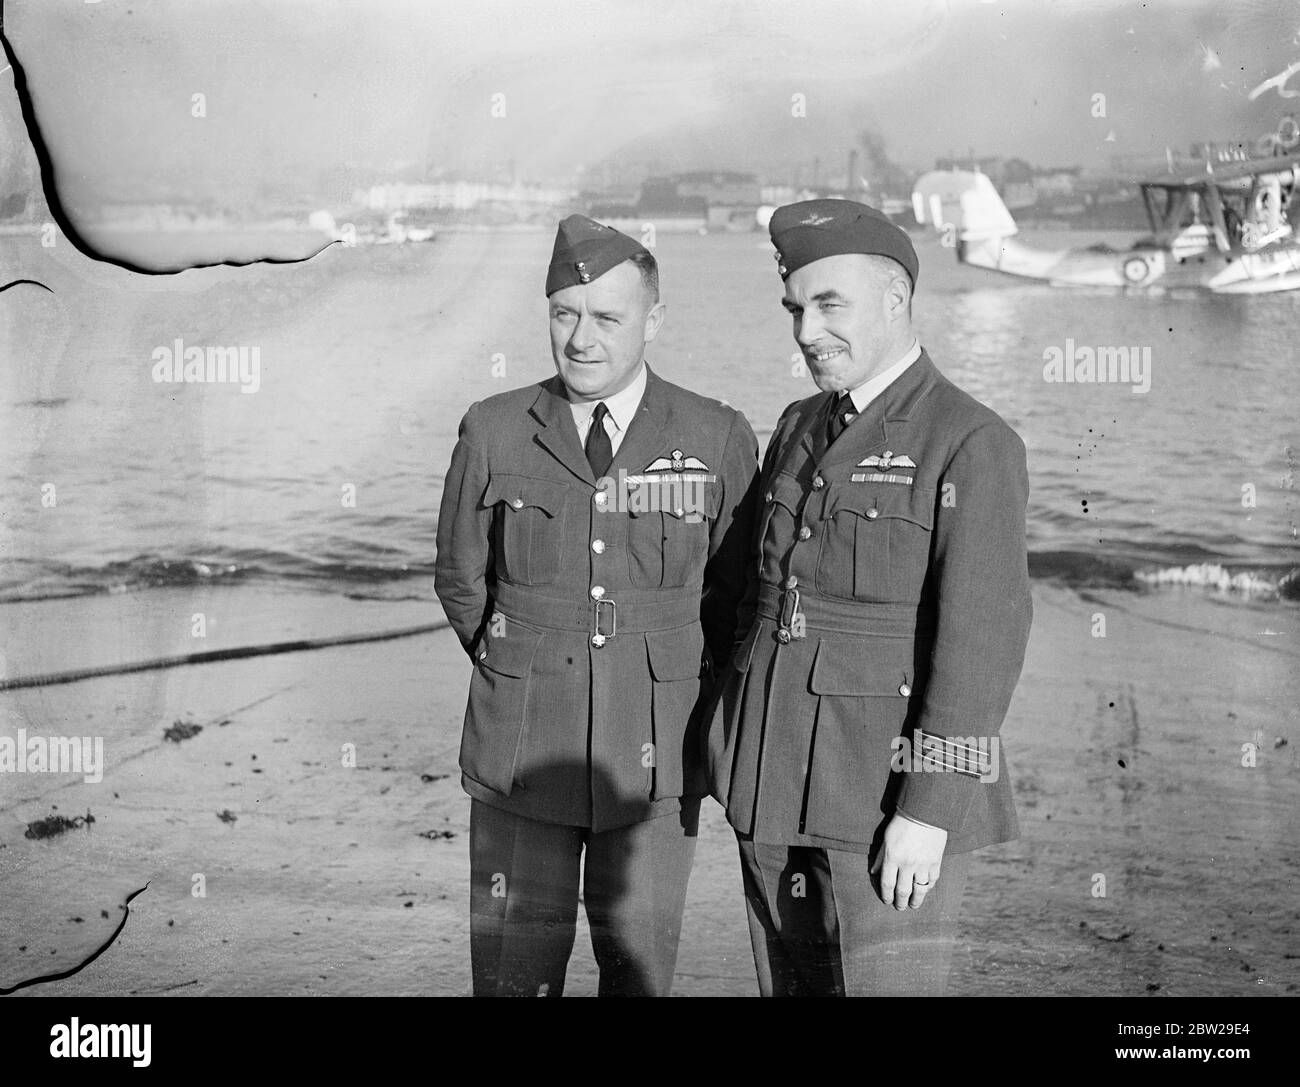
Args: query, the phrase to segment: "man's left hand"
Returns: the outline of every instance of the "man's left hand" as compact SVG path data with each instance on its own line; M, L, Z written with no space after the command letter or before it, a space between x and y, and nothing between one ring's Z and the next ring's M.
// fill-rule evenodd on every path
M939 878L942 858L947 838L946 830L918 823L900 814L895 814L886 828L882 845L870 872L879 877L879 894L883 902L899 910L919 908Z

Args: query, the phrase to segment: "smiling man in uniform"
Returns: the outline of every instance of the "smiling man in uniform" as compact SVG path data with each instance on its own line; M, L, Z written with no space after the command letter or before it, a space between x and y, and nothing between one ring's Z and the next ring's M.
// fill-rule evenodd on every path
M643 355L665 318L654 257L632 238L580 215L560 223L546 281L554 378L475 403L465 415L445 483L437 532L436 591L474 667L461 747L462 783L471 799L471 953L475 995L561 995L575 934L580 872L602 995L666 995L670 989L704 783L695 710L716 663L720 671L734 646L757 469L757 442L745 418L736 410L665 381L648 368Z
M764 995L938 994L944 991L970 851L1016 837L1017 823L998 733L1021 670L1031 618L1025 533L1027 475L1024 445L1005 422L943 377L914 337L910 310L919 264L908 236L875 210L848 200L813 200L779 208L769 223L794 335L820 394L787 406L769 443L763 464L754 579L743 612L753 620L728 672L707 739L711 786L738 835L756 968Z

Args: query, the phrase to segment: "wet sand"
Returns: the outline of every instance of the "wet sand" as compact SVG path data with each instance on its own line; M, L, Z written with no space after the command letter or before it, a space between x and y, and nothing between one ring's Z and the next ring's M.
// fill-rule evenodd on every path
M76 965L112 934L125 896L146 883L118 940L74 978L23 989L21 994L461 995L468 993L468 802L459 787L456 759L469 667L449 630L410 639L97 679L59 687L0 693L0 734L103 736L108 770L98 785L60 774L0 774L0 987ZM1299 840L1300 652L1296 608L1245 604L1192 592L1082 594L1039 582L1028 661L1003 734L1021 814L1022 838L982 852L972 872L950 992L961 995L1272 995L1300 992ZM186 591L13 605L0 609L6 676L231 645L414 625L440 617L430 603L341 601L337 597L228 588L205 599ZM717 805L708 800L688 900L675 991L679 995L756 995L734 842ZM596 977L587 934L580 929L566 993L594 995ZM24 837L26 825L55 812L93 816L93 823L41 841ZM202 731L177 744L162 737L177 720L201 724ZM197 611L218 617L202 642L189 635ZM1247 743L1259 745L1255 767L1241 765ZM345 744L355 744L355 768L343 766ZM1093 637L1097 612L1105 616L1106 638ZM206 896L192 894L201 873Z

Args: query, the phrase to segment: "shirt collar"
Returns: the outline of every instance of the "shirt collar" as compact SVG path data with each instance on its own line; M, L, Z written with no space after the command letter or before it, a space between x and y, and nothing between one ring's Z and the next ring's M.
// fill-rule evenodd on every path
M886 369L850 391L854 409L859 414L863 413L869 405L913 363L919 358L921 352L920 341L914 340L912 346L904 356Z
M637 412L647 384L647 372L644 360L642 360L637 375L629 385L619 392L604 399L609 415L619 432L625 432ZM575 423L580 428L587 424L598 401L569 401Z

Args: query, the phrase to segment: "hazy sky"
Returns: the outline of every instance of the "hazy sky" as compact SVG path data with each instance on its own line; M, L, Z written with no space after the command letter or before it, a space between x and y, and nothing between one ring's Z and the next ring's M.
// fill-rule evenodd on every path
M837 170L862 127L878 128L896 159L920 167L950 150L1021 156L1038 163L1098 165L1113 152L1148 154L1203 138L1253 137L1273 129L1294 103L1272 90L1250 103L1249 89L1300 58L1300 6L1275 0L991 3L935 0L655 0L588 0L445 3L440 0L6 0L5 31L25 72L68 198L75 202L148 179L165 190L240 199L296 183L312 189L346 163L412 162L470 171L514 160L524 176L569 177L606 159L660 162L665 170L714 166L766 171L817 155ZM795 94L806 95L806 117L791 116ZM1106 117L1093 117L1093 94L1105 94ZM195 94L203 94L206 117L193 117ZM6 107L0 117L12 129L16 113Z

